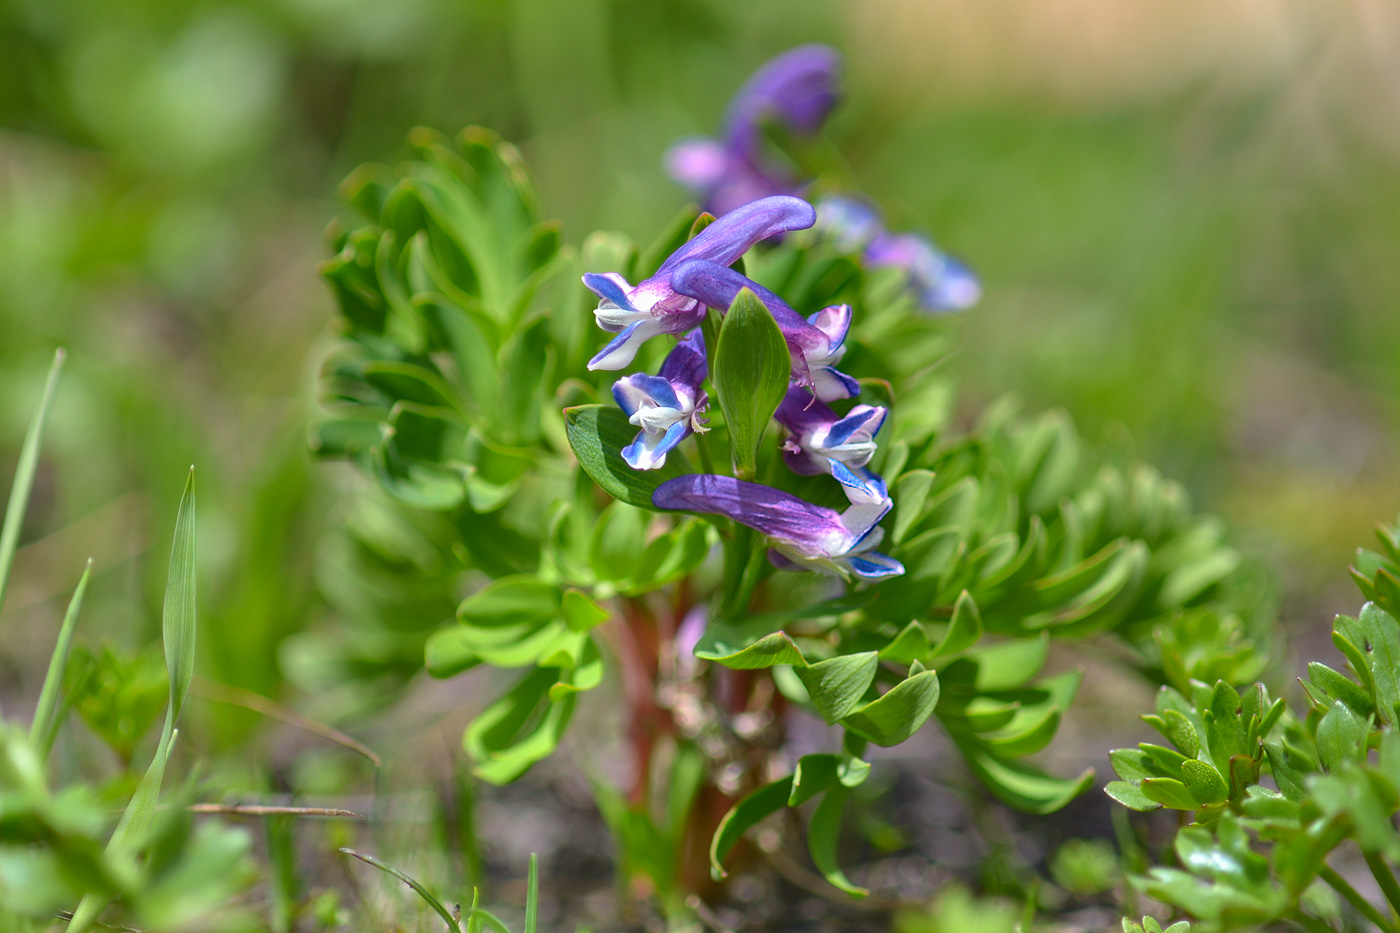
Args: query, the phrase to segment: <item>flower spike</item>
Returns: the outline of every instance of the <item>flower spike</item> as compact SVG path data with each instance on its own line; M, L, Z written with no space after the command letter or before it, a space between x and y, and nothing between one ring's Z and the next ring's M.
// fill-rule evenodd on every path
M624 461L637 470L658 469L665 465L667 453L692 433L705 431L702 414L708 405L708 397L701 387L707 376L707 364L702 336L697 331L688 335L669 353L657 376L637 373L618 380L613 387L613 396L632 424L642 429L633 443L620 451Z
M617 273L586 273L582 282L601 299L594 315L601 329L617 335L587 364L590 370L619 370L631 364L641 343L660 334L682 334L700 325L706 309L692 297L680 293L672 287L673 272L690 260L707 260L726 265L735 261L756 243L775 234L808 228L815 222L815 211L809 203L793 197L768 197L745 205L716 221L673 253L654 275L633 286Z

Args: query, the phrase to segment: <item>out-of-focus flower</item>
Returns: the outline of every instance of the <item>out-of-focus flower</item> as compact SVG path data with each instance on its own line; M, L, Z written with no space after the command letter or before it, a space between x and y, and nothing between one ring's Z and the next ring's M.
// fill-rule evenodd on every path
M842 252L860 255L864 264L871 268L893 267L903 270L907 277L907 286L923 309L936 312L965 310L981 299L981 286L975 274L963 263L940 250L926 236L916 233L895 234L885 230L879 211L863 200L855 197L841 195L824 198L817 206L817 220L813 232L831 241Z
M893 234L886 232L875 238L866 249L864 256L866 264L875 268L893 266L904 270L908 276L908 285L923 308L930 311L954 311L966 309L981 299L981 286L976 276L966 265L941 251L926 237L915 233Z
M648 470L664 467L667 453L693 432L704 432L702 414L708 405L708 396L700 389L707 376L707 363L702 337L698 331L694 331L679 342L667 357L656 376L640 373L630 375L614 383L613 396L632 424L642 429L633 443L620 451L623 458L633 469Z
M852 500L878 500L886 496L882 481L866 469L877 448L875 437L881 429L888 413L886 408L859 404L843 417L804 389L791 388L773 417L790 432L783 446L784 459L791 470L801 475L831 474L845 487Z
M759 241L775 234L808 228L815 222L815 211L809 203L793 197L777 196L759 199L723 216L673 253L652 276L633 286L617 273L586 273L582 282L602 300L594 313L600 328L617 335L588 363L589 370L615 370L629 366L641 344L658 334L682 334L700 325L706 310L694 297L680 293L672 287L672 273L690 260L709 260L725 265L733 262Z
M817 218L814 231L830 240L844 253L860 253L878 237L885 233L879 210L862 199L848 196L827 196L816 204Z
M771 548L770 561L783 569L806 569L847 577L853 575L867 579L877 579L904 573L901 563L874 551L884 534L877 524L893 506L888 497L875 501L854 503L843 512L812 504L778 489L721 475L690 474L664 482L653 492L652 503L662 509L722 515L764 534Z
M859 382L834 368L845 352L845 340L851 321L850 307L844 305L827 308L805 319L775 294L736 271L716 262L694 259L677 268L672 279L674 290L695 298L707 306L726 313L740 291L746 288L752 290L773 316L783 333L792 357L792 378L796 385L810 388L823 401L854 397L860 390Z
M837 81L841 63L840 54L825 45L807 45L788 50L762 66L734 96L725 115L720 140L699 138L683 141L667 152L666 167L673 178L701 194L707 209L719 216L761 196L798 193L809 179L798 177L789 166L777 164L764 151L763 126L771 120L796 137L815 135L838 100Z

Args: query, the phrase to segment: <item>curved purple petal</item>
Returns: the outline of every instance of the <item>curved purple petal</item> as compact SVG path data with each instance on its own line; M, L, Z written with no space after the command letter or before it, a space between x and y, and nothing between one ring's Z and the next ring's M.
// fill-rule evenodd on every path
M672 287L682 294L695 298L703 304L721 311L727 311L741 290L748 288L762 301L777 322L790 346L796 346L804 352L812 351L824 353L828 346L827 337L783 301L779 296L729 267L713 261L692 260L677 268L672 276Z
M763 119L773 118L798 134L809 135L818 130L839 99L836 86L841 63L841 55L828 46L813 44L798 47L776 56L755 72L734 97L724 119L724 137L730 147L749 156L753 155L760 141L759 136Z
M815 223L815 210L808 202L796 197L776 195L747 203L726 213L699 234L678 249L660 266L654 279L664 279L666 275L691 260L708 260L727 267L758 242L776 234L809 228Z
M664 482L653 492L652 501L657 508L722 515L772 537L789 543L806 553L823 556L846 553L856 537L843 522L841 514L831 509L811 504L788 493L770 487L725 476L708 474L689 474Z

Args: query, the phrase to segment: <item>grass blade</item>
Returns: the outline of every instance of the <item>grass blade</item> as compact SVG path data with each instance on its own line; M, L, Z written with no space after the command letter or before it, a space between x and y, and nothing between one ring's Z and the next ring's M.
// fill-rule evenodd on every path
M107 852L120 851L132 847L149 826L156 808L165 767L171 750L178 735L178 729L164 734L151 763L122 815L107 845ZM111 899L108 895L88 893L80 902L69 924L68 933L84 933L92 927Z
M17 545L33 484L44 429L66 354L62 348L56 351L39 407L25 437L18 460L3 524L0 528L0 609L2 609Z
M409 886L446 922L450 930L461 932L458 922L439 900L430 893L415 879L371 855L348 848L339 848L340 852L358 859L391 875Z
M107 845L107 851L128 850L137 844L151 824L157 805L165 767L178 733L175 724L193 676L196 617L195 565L196 561L194 472L191 468L178 511L164 605L163 638L169 681L170 698L160 743L152 761L121 817ZM86 933L110 900L106 895L87 894L81 901L70 923L68 933Z
M92 569L92 562L90 558L67 609L43 685L37 707L31 725L30 740L40 751L41 759L46 760L56 730L50 727L66 667L72 638Z
M536 933L538 910L538 878L537 855L533 852L530 857L529 865L527 891L525 910L524 933Z
M178 511L163 610L163 643L170 683L170 699L167 714L167 731L174 726L188 693L193 674L195 654L196 614L196 509L194 468L191 467Z

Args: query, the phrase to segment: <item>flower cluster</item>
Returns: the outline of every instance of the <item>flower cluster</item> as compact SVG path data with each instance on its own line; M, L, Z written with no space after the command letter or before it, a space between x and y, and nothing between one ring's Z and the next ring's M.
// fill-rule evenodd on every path
M751 77L730 102L719 139L688 139L677 144L667 153L666 166L673 179L699 193L707 210L721 216L767 195L801 195L813 180L768 152L764 146L765 124L773 124L797 141L812 138L819 132L840 97L837 87L841 58L835 50L820 44L797 47L772 59ZM895 233L886 229L878 212L859 198L835 194L819 201L817 229L843 252L858 254L868 268L892 267L904 271L908 288L921 308L935 312L964 310L980 300L981 284L968 266L937 248L926 235L911 232Z
M851 505L843 512L808 503L788 492L728 476L689 473L658 486L651 501L657 508L722 515L763 533L771 545L770 559L779 568L816 570L873 579L903 573L900 563L873 551L883 535L878 523L893 506L884 482L868 469L887 411L882 407L858 404L843 416L827 404L857 397L861 384L836 368L843 354L852 316L849 305L831 306L803 318L780 297L728 266L756 243L772 235L811 227L817 217L813 207L791 196L769 196L730 211L672 254L654 275L634 286L618 275L589 273L582 280L601 299L595 314L600 327L617 335L589 364L592 369L617 369L631 363L641 342L664 333L681 337L656 376L638 372L616 381L612 394L639 434L620 454L629 466L640 471L661 468L671 450L692 433L704 430L701 417L710 400L703 388L709 369L700 325L711 308L724 315L746 288L758 297L780 330L790 357L789 389L773 416L789 433L781 449L784 461L796 475L830 475L840 483Z

